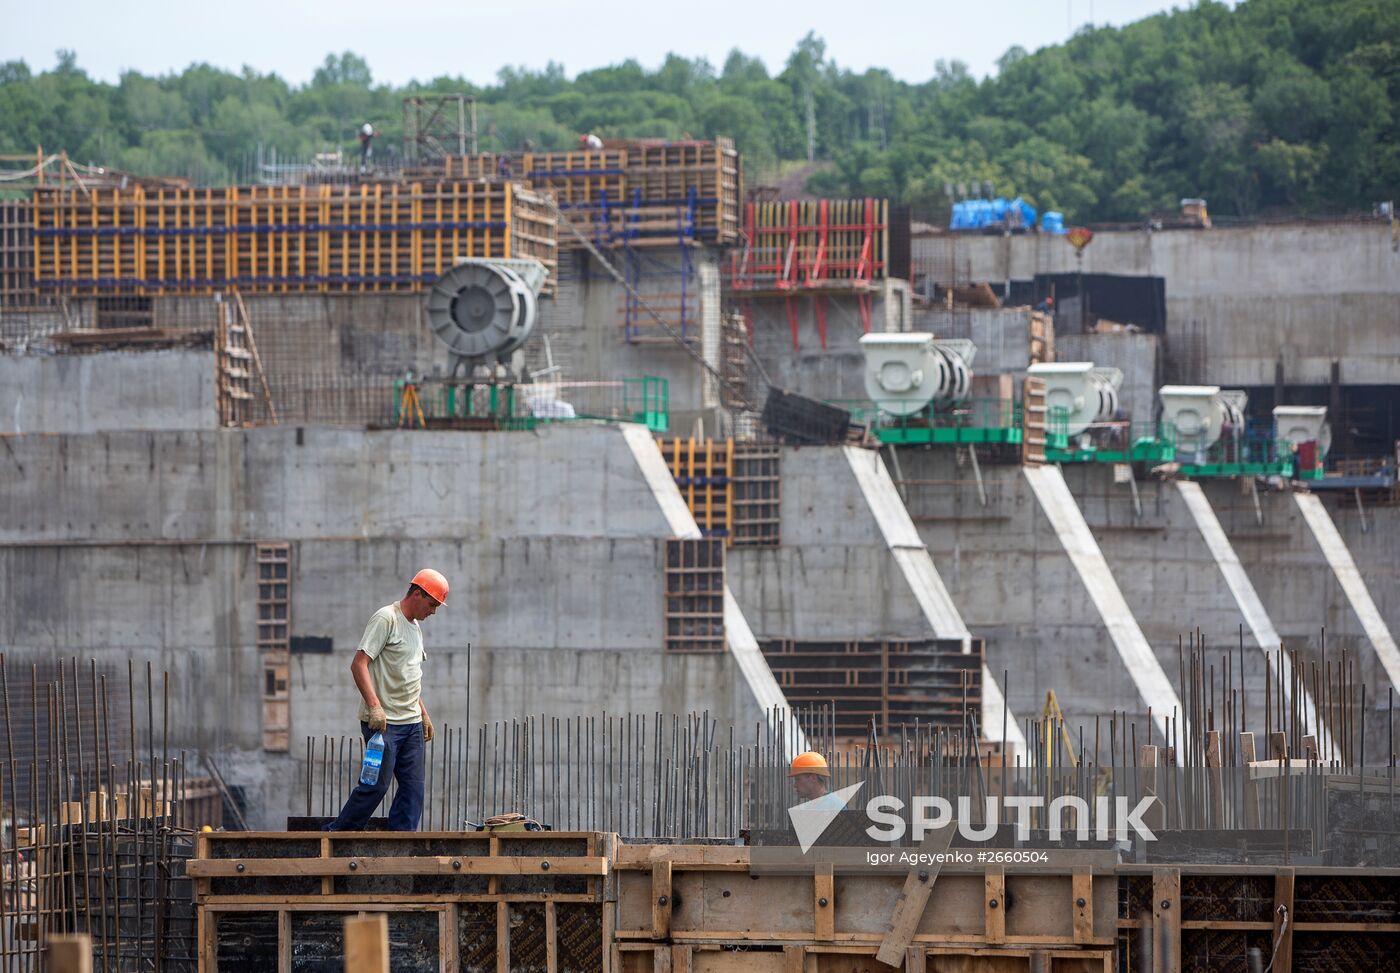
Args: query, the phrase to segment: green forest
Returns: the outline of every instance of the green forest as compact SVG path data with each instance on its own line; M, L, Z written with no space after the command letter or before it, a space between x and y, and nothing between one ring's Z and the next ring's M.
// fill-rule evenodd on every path
M184 176L202 185L256 180L259 161L306 159L337 148L353 158L361 124L376 127L375 158L391 163L401 150L403 96L411 93L468 93L477 98L481 151L572 147L582 131L606 137L734 137L744 155L749 185L791 172L808 173L806 189L824 195L879 195L910 204L928 219L947 217L947 186L983 187L1083 221L1130 221L1175 208L1182 196L1207 197L1213 215L1248 217L1273 213L1334 213L1365 210L1400 190L1400 1L1381 0L1245 0L1233 8L1208 1L1118 28L1085 27L1066 43L1035 51L1007 50L994 76L979 81L957 60L937 61L925 83L906 83L879 69L856 73L831 61L821 38L808 34L777 71L736 49L719 65L671 56L653 71L633 61L568 77L560 65L502 69L494 85L476 86L449 74L401 88L375 83L370 65L353 53L329 55L307 84L294 87L276 75L197 64L161 78L128 71L115 85L89 79L73 52L59 51L55 66L37 72L20 60L0 64L0 153L66 150L74 159L143 174Z

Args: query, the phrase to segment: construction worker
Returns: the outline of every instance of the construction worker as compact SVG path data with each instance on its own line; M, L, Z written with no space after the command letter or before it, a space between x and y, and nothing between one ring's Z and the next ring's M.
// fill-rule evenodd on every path
M819 807L838 811L845 809L845 801L829 792L830 771L826 760L820 753L809 751L797 755L791 762L789 774L795 794L804 803L820 801Z
M376 611L368 623L350 667L354 682L362 698L359 714L362 735L367 743L375 732L383 733L384 750L377 780L372 786L358 782L336 819L324 826L323 831L363 830L388 789L391 775L398 783L397 793L389 812L388 827L394 831L417 831L422 814L424 795L424 744L433 738L433 726L421 696L422 665L425 655L419 622L431 616L446 601L449 587L446 578L435 569L425 568L416 573L404 598Z

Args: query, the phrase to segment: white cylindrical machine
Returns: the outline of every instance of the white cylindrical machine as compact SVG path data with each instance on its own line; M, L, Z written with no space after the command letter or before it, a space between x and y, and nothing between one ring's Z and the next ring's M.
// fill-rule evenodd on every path
M1273 411L1277 438L1298 446L1306 442L1316 442L1321 456L1325 457L1330 448L1331 438L1330 424L1326 422L1327 410L1326 406L1276 406Z
M525 343L537 323L537 296L544 279L544 266L535 260L497 260L470 259L462 261L444 273L432 286L427 297L427 314L432 331L451 351L457 364L471 365L492 360L503 361Z
M1242 391L1223 391L1217 386L1192 386L1168 385L1161 388L1159 394L1162 407L1162 423L1174 431L1174 441L1178 454L1193 457L1204 453L1225 435L1237 439L1244 431L1244 410L1247 403L1247 394Z
M897 416L913 415L931 404L938 408L966 399L971 383L971 363L975 354L975 345L964 339L937 339L930 333L912 332L908 333L873 333L864 335L859 341L866 360L864 379L866 393L882 412Z
M1028 370L1028 376L1044 381L1046 406L1051 415L1063 414L1065 423L1064 431L1071 436L1084 432L1092 423L1112 420L1118 410L1118 390L1122 380L1122 372L1115 368L1097 367L1091 362L1033 363Z

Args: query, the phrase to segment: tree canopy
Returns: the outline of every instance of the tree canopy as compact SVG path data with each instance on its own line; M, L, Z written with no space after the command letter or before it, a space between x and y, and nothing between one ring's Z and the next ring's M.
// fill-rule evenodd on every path
M1368 208L1400 187L1400 4L1390 0L1245 0L1234 8L1204 0L1188 9L1159 14L1121 28L1084 28L1066 43L1031 52L1013 46L1000 60L996 75L978 82L961 62L935 62L928 81L909 84L878 68L857 73L834 64L821 37L805 36L778 72L736 48L720 67L671 55L653 71L632 60L568 78L562 66L505 68L492 85L480 86L446 75L400 88L375 83L369 64L355 53L330 54L305 86L246 68L237 73L201 63L159 78L128 71L113 85L88 78L72 52L59 51L56 66L36 74L21 60L0 65L0 153L63 149L78 160L154 175L180 175L205 184L252 180L259 162L302 159L338 149L353 157L359 126L370 121L379 132L375 155L392 159L401 149L403 96L416 93L467 93L477 98L482 151L572 147L582 131L609 137L735 137L752 183L791 165L813 164L808 190L827 195L885 195L930 216L947 212L946 186L990 187L1079 221L1139 219L1149 211L1174 208L1180 196L1205 196L1215 213L1245 216L1271 211L1330 212Z

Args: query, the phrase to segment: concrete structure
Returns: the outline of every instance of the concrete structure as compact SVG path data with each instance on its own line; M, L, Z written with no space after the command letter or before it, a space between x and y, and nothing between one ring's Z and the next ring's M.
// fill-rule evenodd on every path
M784 298L756 298L745 302L753 324L752 350L775 386L824 401L867 398L863 383L864 357L858 341L866 332L857 298L835 295L826 298L826 344L823 349L816 324L814 300L803 295L793 299L798 323L796 348ZM870 296L870 330L890 332L910 331L913 319L908 286L904 281L885 280L883 290Z
M870 450L836 447L785 448L782 453L781 547L730 549L729 576L743 610L760 640L792 639L800 641L961 640L966 648L972 636L915 527L878 452ZM983 669L983 727L1001 726L1003 707L1000 673ZM1024 753L1024 740L1013 713L1007 738Z
M1019 467L982 465L984 505L971 467L953 450L900 449L899 460L909 510L969 630L987 639L988 664L993 673L1009 672L1008 696L1012 709L1023 716L1040 712L1046 689L1054 689L1072 725L1116 709L1146 717L1146 702L1116 650L1104 614ZM1175 483L1151 481L1130 484L1116 482L1111 467L1088 464L1065 467L1066 484L1131 615L1173 688L1179 680L1178 637L1187 641L1198 628L1210 644L1237 656L1236 642L1243 628L1246 650L1242 680L1251 696L1251 718L1261 720L1266 665L1250 618ZM1387 675L1344 591L1289 493L1260 492L1258 511L1239 481L1206 481L1204 491L1274 632L1309 659L1320 658L1320 633L1325 626L1329 659L1345 648L1354 655L1374 687L1389 685ZM1394 551L1383 551L1376 535L1400 530L1400 509L1390 507L1367 510L1369 533L1361 533L1356 515L1338 514L1339 531L1349 544L1386 627L1393 633L1400 624L1400 561Z
M438 725L474 723L539 714L709 710L714 718L752 726L773 696L756 697L753 636L729 654L671 655L662 650L665 538L676 533L674 483L665 508L619 428L578 426L527 433L379 432L324 428L26 435L9 439L7 488L0 496L0 638L15 666L70 653L116 667L130 655L171 671L175 727L188 728L181 745L215 752L231 782L246 788L256 824L276 824L299 792L301 743L309 735L353 733L355 698L347 667L365 622L375 608L402 596L406 580L422 564L435 564L453 580L449 606L424 625L429 657L425 699ZM253 551L258 540L292 543L291 634L329 638L330 653L292 655L290 757L267 755L261 750L260 670L255 646L256 580ZM730 618L730 637L744 640L747 628L736 608ZM466 681L468 644L473 645L470 689Z
M30 431L76 433L123 430L176 430L213 429L217 424L214 357L211 351L164 350L135 353L73 354L38 354L0 356L0 433L13 434Z
M1093 361L1096 366L1118 368L1124 375L1118 393L1120 411L1137 423L1150 423L1156 420L1157 394L1163 382L1163 363L1159 354L1161 340L1153 334L1056 334L1056 356L1059 361Z
M1024 379L1030 362L1030 308L963 308L947 309L935 307L915 310L912 330L930 332L941 338L967 338L978 347L973 367L975 374L1010 373L1018 383Z
M1331 379L1332 361L1341 361L1341 381L1352 384L1391 385L1400 371L1400 330L1396 309L1400 301L1400 253L1393 245L1389 223L1291 223L1191 231L1099 231L1084 252L1081 265L1062 237L1036 234L1003 237L963 234L914 240L914 265L930 273L945 265L964 268L971 281L1032 280L1037 274L1075 272L1165 277L1169 344L1178 350L1195 341L1204 345L1190 353L1204 363L1205 372L1191 380L1228 387L1273 385L1280 364L1284 385L1326 385ZM949 265L947 249L957 254Z

